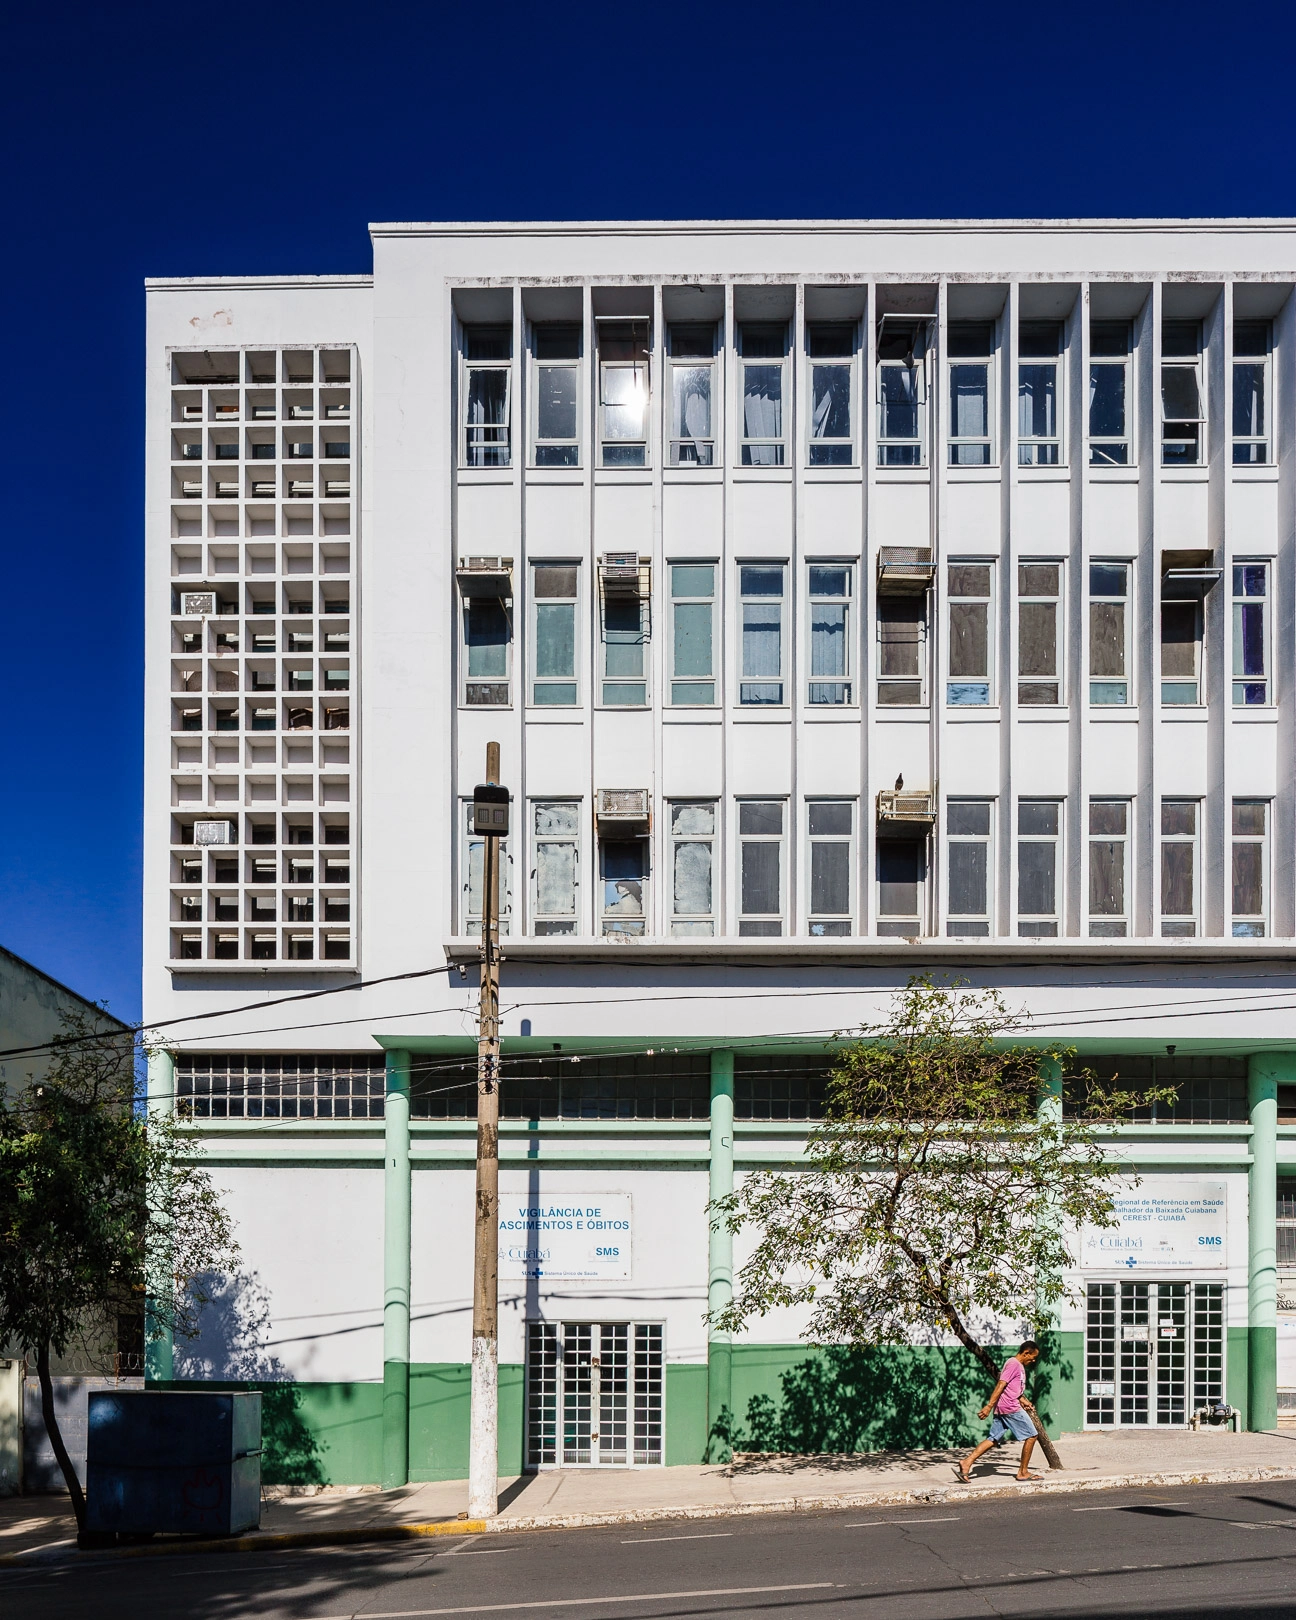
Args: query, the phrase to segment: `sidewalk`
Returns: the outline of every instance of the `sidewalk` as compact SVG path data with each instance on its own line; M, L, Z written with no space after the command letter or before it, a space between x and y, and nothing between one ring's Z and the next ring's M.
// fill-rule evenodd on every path
M1124 1431L1063 1434L1056 1441L1065 1469L1052 1473L1038 1451L1032 1460L1044 1477L1039 1484L1021 1488L1012 1481L1019 1448L1004 1448L986 1458L971 1486L961 1486L953 1475L957 1451L874 1453L835 1457L747 1456L727 1465L629 1469L560 1469L501 1481L501 1510L486 1527L493 1531L769 1511L945 1500L1016 1491L1092 1490L1119 1486L1296 1477L1296 1429L1260 1434L1234 1434L1224 1431ZM325 1488L312 1495L283 1493L282 1488L266 1487L261 1533L306 1535L323 1542L336 1532L349 1538L386 1527L457 1523L467 1499L466 1481L445 1481L383 1492L370 1488ZM39 1496L0 1500L0 1557L73 1540L75 1531L65 1497Z

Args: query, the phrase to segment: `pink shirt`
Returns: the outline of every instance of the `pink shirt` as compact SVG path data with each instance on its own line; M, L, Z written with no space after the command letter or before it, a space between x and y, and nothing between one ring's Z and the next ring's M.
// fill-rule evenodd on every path
M995 1406L995 1411L999 1414L1004 1415L1021 1410L1020 1398L1024 1390L1025 1376L1025 1369L1020 1361L1013 1357L1005 1363L999 1377L1005 1386Z

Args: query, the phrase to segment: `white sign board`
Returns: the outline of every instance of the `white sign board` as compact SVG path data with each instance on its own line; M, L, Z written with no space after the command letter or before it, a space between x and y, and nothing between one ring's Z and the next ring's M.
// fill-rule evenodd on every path
M632 1213L629 1193L572 1193L549 1197L500 1197L499 1244L499 1274L502 1279L630 1280L632 1272Z
M1175 1179L1144 1180L1138 1187L1121 1187L1113 1197L1119 1226L1111 1229L1084 1228L1081 1233L1081 1267L1090 1270L1105 1269L1145 1275L1182 1270L1222 1269L1227 1263L1226 1226L1226 1184L1220 1181L1190 1181Z

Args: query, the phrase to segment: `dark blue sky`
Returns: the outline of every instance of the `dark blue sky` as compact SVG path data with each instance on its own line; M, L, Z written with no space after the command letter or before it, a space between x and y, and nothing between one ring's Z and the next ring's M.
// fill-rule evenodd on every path
M1291 6L1146 3L1115 7L692 4L678 7L281 3L62 5L55 2L8 14L0 95L6 191L3 540L6 699L0 725L0 942L128 1018L139 1011L143 277L151 275L366 271L370 266L367 221L409 219L1296 214Z

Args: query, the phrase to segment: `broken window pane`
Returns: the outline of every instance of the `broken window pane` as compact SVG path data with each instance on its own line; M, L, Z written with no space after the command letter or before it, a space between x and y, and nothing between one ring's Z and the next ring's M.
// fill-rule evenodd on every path
M537 912L546 915L561 915L575 913L575 846L568 843L548 842L537 846Z
M1166 601L1161 606L1161 698L1163 703L1172 705L1195 704L1199 702L1200 606L1194 601Z
M538 934L567 934L576 932L577 836L579 824L579 805L574 802L533 804L534 861L533 876L534 932Z
M714 934L713 889L714 836L716 828L716 807L714 803L684 803L670 806L670 826L673 845L672 870L672 934L677 937L708 937Z
M918 839L895 839L879 838L876 848L878 883L878 908L880 917L913 919L916 928L919 912L921 884L925 875L925 843Z

